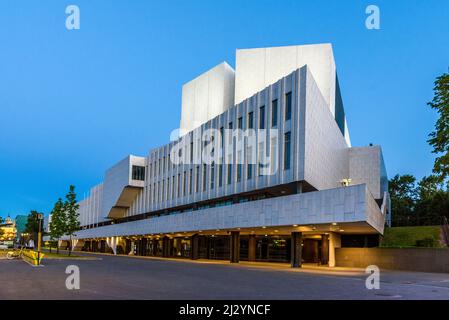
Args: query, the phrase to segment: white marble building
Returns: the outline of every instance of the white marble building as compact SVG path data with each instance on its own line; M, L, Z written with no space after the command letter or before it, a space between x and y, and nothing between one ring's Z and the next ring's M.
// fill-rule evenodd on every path
M185 84L182 89L181 139L154 149L145 157L129 156L107 171L103 183L93 188L89 196L81 202L79 211L82 228L76 235L78 243L83 242L85 250L117 251L119 245L123 253L220 259L229 255L232 263L240 259L290 261L294 267L308 262L335 265L333 248L340 246L366 244L383 232L385 223L390 220L389 199L387 192L388 182L380 146L353 147L352 148L331 44L236 50L236 70L224 62ZM254 129L254 140L237 132L232 140L219 134L212 139L204 134L213 128L220 133ZM274 171L264 175L258 159L265 155ZM214 162L205 163L200 156L213 148ZM249 154L256 154L256 162L250 162ZM181 164L175 163L174 158L183 160Z

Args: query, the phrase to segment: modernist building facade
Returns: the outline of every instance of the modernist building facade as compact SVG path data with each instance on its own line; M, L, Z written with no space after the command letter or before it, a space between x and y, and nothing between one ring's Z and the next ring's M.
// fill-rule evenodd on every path
M387 176L380 146L352 147L344 109L331 44L310 45L236 50L236 70L224 62L185 84L182 89L182 108L179 139L150 151L146 157L129 156L106 171L104 182L94 187L80 205L79 212L82 229L75 234L74 247L79 250L170 257L217 259L290 262L295 268L304 263L318 263L335 267L335 248L343 246L375 246L390 218Z

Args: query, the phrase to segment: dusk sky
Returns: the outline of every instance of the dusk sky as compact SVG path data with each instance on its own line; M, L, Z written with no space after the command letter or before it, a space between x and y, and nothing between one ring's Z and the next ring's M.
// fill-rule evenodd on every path
M105 170L129 154L146 156L151 148L168 143L171 131L179 127L182 84L224 60L235 67L235 48L245 48L322 43L332 43L334 51L352 145L361 146L371 143L382 145L388 175L411 173L420 178L431 173L434 156L426 141L436 119L436 113L425 104L433 98L433 81L449 69L449 0L413 1L260 1L177 1L123 1L75 0L71 2L58 0L34 1L0 1L0 216L25 214L34 209L48 214L57 198L64 196L70 184L75 184L80 200L92 186L102 181ZM381 30L368 30L365 26L365 8L372 3L380 8ZM80 7L81 30L67 30L65 9L70 3Z

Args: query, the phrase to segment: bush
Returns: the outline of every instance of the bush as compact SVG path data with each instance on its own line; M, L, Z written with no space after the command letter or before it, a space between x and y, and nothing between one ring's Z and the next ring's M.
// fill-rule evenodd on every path
M423 238L425 239L416 240L415 244L416 244L417 247L436 247L435 243L435 239L431 238Z

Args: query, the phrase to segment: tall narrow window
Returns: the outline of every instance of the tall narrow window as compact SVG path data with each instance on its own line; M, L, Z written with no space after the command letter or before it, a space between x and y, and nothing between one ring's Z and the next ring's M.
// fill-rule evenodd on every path
M249 112L251 113L248 113L248 129L253 129L254 125L253 124L253 112Z
M190 164L194 163L193 162L193 153L194 145L192 141L190 144Z
M272 114L271 121L271 126L273 127L277 126L278 112L278 101L277 99L272 101L272 105L271 116Z
M219 172L218 177L219 180L218 181L219 187L222 187L223 183L222 181L223 179L223 164L219 164L218 168Z
M178 198L182 195L180 194L181 192L181 174L178 174L177 183L177 196Z
M193 190L192 179L193 181L193 169L190 169L189 176L189 194L192 194Z
M260 107L259 112L259 128L261 129L265 129L265 106L261 106L263 107Z
M220 130L220 145L222 149L224 145L224 127L221 127Z
M195 187L195 191L196 193L199 192L199 178L200 168L198 165L196 168L196 176Z
M286 170L290 169L290 164L291 146L291 134L290 132L286 132L284 136L284 170Z
M227 183L228 185L232 183L232 166L233 165L229 164L227 166Z
M203 168L202 181L203 182L202 185L202 190L205 191L206 191L206 184L207 186L206 179L206 175L207 171L206 171L207 169L206 164L203 164Z
M236 179L238 183L239 182L241 181L242 173L241 155L241 151L238 151L237 158L237 175Z
M167 200L171 199L170 190L170 177L168 177L167 180Z
M291 96L291 92L290 92L285 95L285 119L286 121L291 119L292 103Z
M243 119L244 118L240 117L238 119L238 129L242 129L243 127Z
M215 164L213 161L211 165L210 178L210 189L214 189L215 171Z
M173 174L172 179L172 192L171 196L173 200L174 199L176 198L175 191L175 185L176 185L175 181L175 177Z
M186 194L186 171L184 171L183 176L183 196L187 195Z

